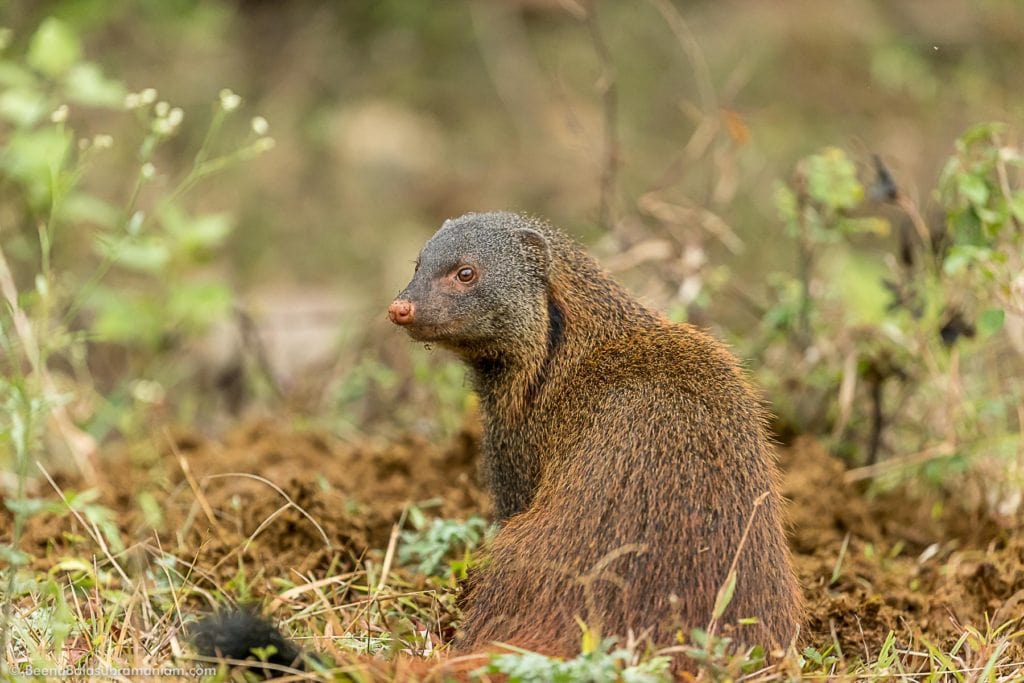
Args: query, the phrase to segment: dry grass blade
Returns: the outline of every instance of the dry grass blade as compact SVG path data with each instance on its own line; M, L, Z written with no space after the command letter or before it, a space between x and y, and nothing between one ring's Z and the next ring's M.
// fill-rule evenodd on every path
M251 479L260 482L272 489L287 501L287 506L296 510L314 526L322 538L327 549L332 551L333 547L328 536L321 525L304 509L300 506L279 486L266 478L249 473L232 472L234 473L227 473L206 475L202 480L205 481L214 479L238 477ZM250 537L250 541L265 525L261 524L259 529ZM278 509L271 517L276 517L282 510Z
M715 612L706 629L709 639L713 637L717 629L719 618L726 608L728 603L725 593L731 593L729 586L735 587L737 565L745 545L756 514L768 498L770 492L766 491L754 500L753 506L731 562L725 583L720 587L716 601ZM719 602L724 603L719 610Z
M37 462L37 466L57 494L94 541L127 586L132 587L133 582L111 553L105 539L99 530L77 510L73 507L62 489L55 481L43 465Z

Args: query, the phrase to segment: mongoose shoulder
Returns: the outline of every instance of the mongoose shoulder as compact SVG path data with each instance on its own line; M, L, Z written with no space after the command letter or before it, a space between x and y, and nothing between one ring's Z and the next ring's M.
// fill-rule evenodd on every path
M491 546L489 561L469 580L460 649L471 650L497 640L564 656L580 651L579 619L609 635L646 634L656 645L668 645L711 622L716 594L736 566L736 589L720 624L731 629L736 643L785 646L794 638L801 618L801 600L786 546L773 452L766 430L766 412L728 349L691 325L673 323L639 303L570 238L542 222L511 213L483 213L447 221L422 249L412 280L389 308L389 317L415 339L451 349L469 366L484 418L483 467L502 527Z

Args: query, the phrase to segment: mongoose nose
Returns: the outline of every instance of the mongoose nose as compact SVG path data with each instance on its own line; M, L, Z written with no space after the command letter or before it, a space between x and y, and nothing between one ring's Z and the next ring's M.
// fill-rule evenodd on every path
M390 320L397 325L407 325L412 323L414 319L414 306L412 302L400 299L393 301L389 307L388 312Z

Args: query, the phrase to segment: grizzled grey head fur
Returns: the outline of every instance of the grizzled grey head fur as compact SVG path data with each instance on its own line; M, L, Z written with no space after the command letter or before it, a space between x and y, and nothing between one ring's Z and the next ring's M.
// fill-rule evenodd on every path
M414 339L441 344L467 358L496 358L523 349L525 340L545 338L548 321L548 279L551 262L551 252L547 230L541 223L513 213L496 212L466 215L445 222L420 252L413 278L388 310L392 321L403 326Z

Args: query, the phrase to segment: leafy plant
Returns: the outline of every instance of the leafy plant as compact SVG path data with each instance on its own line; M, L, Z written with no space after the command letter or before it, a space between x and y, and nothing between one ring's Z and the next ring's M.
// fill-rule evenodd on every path
M561 659L523 650L518 650L505 654L492 655L489 664L473 673L477 679L487 674L500 674L508 677L509 683L574 683L578 681L590 681L594 683L657 683L672 680L669 669L670 657L658 656L642 659L628 648L616 648L615 638L608 638L591 647L585 647L580 655L572 659Z
M1024 283L1021 279L1024 201L1020 170L1024 163L1020 148L1004 143L1005 125L984 123L964 133L942 172L936 196L945 218L941 225L929 225L878 158L873 179L863 182L854 163L838 148L829 148L798 163L792 182L778 187L775 202L797 256L796 274L778 273L772 281L777 303L765 311L760 335L749 351L760 359L769 393L778 398L777 410L800 431L832 432L837 448L858 464L875 465L886 451L907 453L910 464L933 469L961 466L969 455L1009 455L1019 434L1006 399L1024 393L1017 373L997 371L999 365L1021 366L1024 344L1001 334L1007 319L1024 320ZM896 247L891 254L878 254L878 245L895 238ZM867 474L897 470L879 465Z
M26 595L19 574L32 558L18 546L26 521L37 514L75 514L107 558L95 561L102 567L125 548L115 521L92 490L62 493L60 505L28 496L29 464L53 460L52 446L62 441L88 483L98 478L97 435L82 429L89 419L85 403L100 401L88 362L92 343L116 340L136 350L152 349L169 334L190 334L226 314L232 295L222 283L196 280L194 268L224 241L233 224L229 215L190 216L183 203L185 195L200 182L235 163L254 157L273 146L261 117L254 120L244 141L219 153L215 144L241 98L227 90L221 92L203 142L189 167L164 191L157 152L184 126L184 111L160 99L153 88L132 93L83 56L83 47L71 27L55 18L46 18L32 36L24 54L0 56L0 185L7 201L0 215L0 432L0 465L14 470L12 490L4 491L4 503L14 519L10 542L0 548L6 563L0 650L6 651L16 596ZM134 169L128 194L119 204L101 196L91 180L106 171L101 166L120 145L134 147ZM126 116L134 120L135 133L85 133L99 120L118 126ZM66 257L67 248L84 239L93 242L95 259L84 263ZM139 395L158 400L160 393L143 371ZM0 31L0 52L11 44L11 33ZM67 605L58 601L56 615L66 615ZM111 278L119 279L119 289L106 285ZM144 371L152 354L138 365ZM64 599L60 586L50 590Z
M483 518L474 516L464 521L435 518L428 520L418 507L411 507L408 517L413 528L402 532L399 559L402 564L414 564L417 571L430 576L442 576L446 578L457 576L464 578L473 552L494 531L494 527Z

